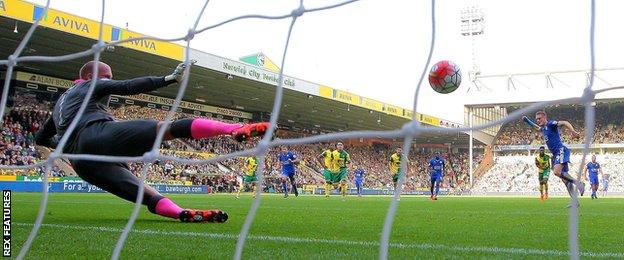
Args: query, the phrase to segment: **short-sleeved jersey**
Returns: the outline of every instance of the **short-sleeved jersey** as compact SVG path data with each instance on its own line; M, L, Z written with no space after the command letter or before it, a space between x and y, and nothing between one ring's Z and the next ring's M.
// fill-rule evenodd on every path
M324 167L327 169L332 169L333 167L332 162L333 164L332 151L329 149L325 150L321 154L324 159Z
M548 154L544 154L544 156L540 156L540 154L537 154L535 161L536 165L540 165L538 166L542 168L541 169L540 171L547 170L551 168L551 158Z
M434 156L429 162L429 166L431 170L432 170L434 174L442 174L442 173L444 169L444 160L440 158L435 158Z
M282 173L294 173L295 171L295 166L293 162L291 162L297 158L297 157L295 153L291 151L287 151L289 152L280 152L278 155L278 159L280 163L282 166Z
M259 161L256 157L248 157L245 161L245 174L248 176L254 176L256 175L256 171L258 167Z
M332 152L332 157L334 165L333 169L337 169L346 168L348 163L350 162L350 157L348 153L344 150L340 151L336 150Z
M401 156L400 154L394 153L390 156L390 169L391 173L396 174L400 173Z
M354 172L354 176L356 181L361 182L363 180L365 173L366 172L362 169L356 169Z
M558 122L553 120L549 120L546 125L542 127L540 127L540 131L542 132L544 140L546 144L549 149L553 154L558 153L559 149L563 147L564 146L560 136L558 125Z
M590 162L586 165L589 175L592 176L597 176L599 172L600 166L600 164L598 162L594 163L595 162Z

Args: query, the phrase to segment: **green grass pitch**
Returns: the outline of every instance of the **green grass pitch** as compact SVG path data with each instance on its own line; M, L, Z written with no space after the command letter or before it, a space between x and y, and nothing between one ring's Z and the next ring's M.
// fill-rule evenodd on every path
M553 198L543 203L536 198L516 198L442 197L436 202L424 197L403 197L400 202L391 237L390 259L458 258L462 259L487 258L525 259L530 258L567 258L568 238L568 211L565 206L569 200L562 198ZM389 196L349 197L344 201L339 197L305 196L285 198L269 195L264 197L245 246L243 257L255 259L376 259L379 253L379 241L384 220L390 201ZM211 224L181 223L150 214L144 206L121 255L126 259L146 258L155 259L227 259L233 256L236 240L252 201L249 193L237 200L230 194L213 195L170 195L172 199L184 207L197 208L220 208L229 212L230 220L223 224ZM105 259L110 257L116 241L130 214L133 205L108 194L51 194L42 227L27 257L31 259ZM581 202L579 239L583 257L624 258L624 200L620 198L604 198L594 201L584 198ZM40 193L12 193L12 232L13 258L17 255L31 228L38 210Z

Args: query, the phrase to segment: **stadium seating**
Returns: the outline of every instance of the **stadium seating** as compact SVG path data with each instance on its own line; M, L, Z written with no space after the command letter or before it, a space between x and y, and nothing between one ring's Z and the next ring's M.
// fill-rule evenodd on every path
M535 157L531 156L500 156L495 159L495 165L476 182L472 191L477 194L500 193L535 194L539 193L538 188L537 168L534 164ZM603 168L603 172L610 175L609 190L613 192L624 192L624 175L621 173L624 168L624 155L620 154L605 154L597 156L597 160ZM563 195L567 194L564 186L560 179L551 173L549 180L549 190L551 194ZM570 169L574 177L578 171L582 155L577 154L571 156L571 164Z
M41 160L41 156L34 150L33 135L50 113L52 103L39 99L34 95L21 94L15 96L15 106L9 110L2 127L3 139L0 143L0 164L32 164ZM200 184L210 186L212 191L231 192L237 188L240 180L236 177L242 172L243 158L237 158L214 164L192 165L183 165L166 161L153 164L149 167L147 179L148 183L185 184ZM391 176L388 172L388 159L395 148L385 144L377 144L373 146L346 147L353 161L353 166L360 165L368 172L364 186L374 188L383 188L391 185ZM227 137L218 137L204 140L177 140L163 142L162 153L187 158L202 158L206 154L226 154L253 146L255 143L240 144ZM289 147L301 156L303 162L299 169L297 179L299 188L305 185L323 185L322 165L316 157L328 146L325 144L308 144ZM466 154L443 154L450 166L444 179L443 188L464 186L468 183L467 166L468 158ZM426 166L431 155L424 155L413 152L410 156L406 186L407 191L428 186L428 170ZM132 105L113 107L109 111L119 120L127 120L146 118L161 120L165 118L167 111ZM270 188L279 192L281 188L279 184L279 165L277 161L278 148L269 149L266 159L265 180L266 191ZM290 138L308 135L312 131L279 131L279 138ZM42 168L28 173L11 171L2 174L21 174L40 175L44 172ZM130 166L134 173L140 176L143 164L131 163ZM65 176L64 172L57 166L52 171L52 176ZM177 113L174 118L185 117L196 117L196 115Z

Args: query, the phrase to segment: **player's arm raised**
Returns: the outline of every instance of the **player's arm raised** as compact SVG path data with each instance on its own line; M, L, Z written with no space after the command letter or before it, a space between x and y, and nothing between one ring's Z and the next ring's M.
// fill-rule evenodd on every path
M533 128L537 130L541 129L540 128L538 125L526 116L523 116L523 121Z
M575 131L574 127L568 121L564 121L562 120L557 122L558 127L564 127L568 129L571 133L573 137L575 137L579 136L579 133Z

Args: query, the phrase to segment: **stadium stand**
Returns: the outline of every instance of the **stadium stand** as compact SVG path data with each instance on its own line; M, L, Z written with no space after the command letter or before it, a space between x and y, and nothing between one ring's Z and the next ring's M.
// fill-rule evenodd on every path
M473 189L473 193L482 194L511 193L520 194L539 194L538 187L537 169L534 163L534 156L529 156L516 155L514 156L501 156L497 157L494 166L476 182ZM609 192L624 192L624 174L622 174L624 167L624 154L618 153L607 153L609 154L598 155L597 161L602 165L604 174L609 174ZM567 194L564 186L559 178L551 174L549 181L549 189L551 194L562 195ZM571 157L572 165L570 166L573 172L577 172L581 159L582 155L576 154Z
M33 94L22 93L15 96L14 105L5 117L5 123L2 127L3 138L0 144L0 164L32 164L41 160L41 155L37 153L32 140L34 133L48 116L53 103ZM211 192L233 192L238 188L243 164L243 157L214 164L194 165L183 165L168 161L155 163L149 167L147 182L153 184L189 184L206 185L210 187ZM347 147L353 162L353 166L360 165L368 172L364 186L372 188L384 188L391 185L391 176L388 172L388 159L395 147L388 144L375 144L371 146L357 146ZM185 158L204 158L218 154L224 154L245 149L245 144L240 144L227 137L211 138L213 139L174 141L163 142L162 153ZM328 146L328 144L307 144L291 147L302 159L297 177L299 189L306 185L322 185L324 181L322 177L322 165L317 159L318 154ZM446 153L442 155L449 163L443 186L449 188L464 186L468 183L467 154L454 154ZM406 191L428 187L428 174L427 163L433 154L418 154L413 151L410 155L410 159L407 176L409 180L406 185ZM119 120L129 120L139 118L163 119L168 111L133 105L111 106L110 112ZM276 159L279 148L273 148L268 151L265 173L265 191L281 192L281 186L279 182L279 165ZM308 130L296 131L280 130L277 134L278 138L290 138L308 135L313 132ZM56 166L52 171L53 176L66 176L62 166ZM130 167L138 175L143 167L143 163L131 163ZM177 113L175 117L196 117L196 115L181 113ZM40 169L36 172L29 171L28 175L41 175L44 170ZM20 172L2 173L5 174L25 174ZM246 146L254 146L253 141Z
M622 143L624 139L624 128L621 128L624 124L621 112L624 108L624 104L618 103L600 103L596 105L596 121L595 134L593 138L593 143ZM497 137L496 141L496 145L536 145L540 143L542 138L537 131L530 131L526 124L519 120L509 122L502 127ZM575 144L579 144L583 142L584 125L583 121L584 109L582 106L573 106L554 107L546 109L549 119L557 119L569 121L581 135L575 138L566 137L566 143ZM509 112L514 111L511 108Z

